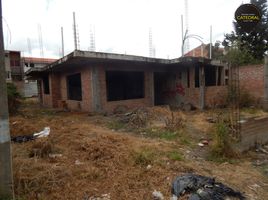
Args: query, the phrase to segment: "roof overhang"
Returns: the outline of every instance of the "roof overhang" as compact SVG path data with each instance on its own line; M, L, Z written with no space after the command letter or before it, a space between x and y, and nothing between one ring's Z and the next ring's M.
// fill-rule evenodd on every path
M211 65L211 60L206 58L200 57L182 57L175 59L162 59L146 57L130 55L109 53L98 52L84 51L76 50L71 53L50 64L49 64L42 68L33 68L29 70L24 74L30 79L35 78L50 71L60 71L72 67L76 67L83 66L91 64L104 63L130 63L138 65L141 64L148 64L148 66L187 66L192 65L198 63L202 63L206 65Z

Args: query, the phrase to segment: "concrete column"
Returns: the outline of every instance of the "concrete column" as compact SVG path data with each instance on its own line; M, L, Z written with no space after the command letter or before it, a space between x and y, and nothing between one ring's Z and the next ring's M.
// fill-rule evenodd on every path
M264 72L264 109L268 111L268 56L265 57Z
M264 77L265 89L264 94L265 100L268 100L268 56L265 57L264 73Z
M94 66L93 68L92 66L91 75L91 79L92 83L91 81L92 89L92 101L93 111L95 112L99 112L101 111L100 94L100 89L99 74L99 70L98 66Z
M218 86L219 72L220 68L219 70L219 66L216 66L216 86Z
M200 109L203 110L204 110L205 106L205 79L204 66L200 66L199 71L199 75L200 79L199 77L200 94Z
M151 99L151 105L154 106L154 102L155 104L154 99L154 72L149 72L149 84Z

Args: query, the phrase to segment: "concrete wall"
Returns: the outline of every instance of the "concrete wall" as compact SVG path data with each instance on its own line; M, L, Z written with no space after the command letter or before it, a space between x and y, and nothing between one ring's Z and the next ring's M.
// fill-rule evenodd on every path
M260 65L255 65L241 66L239 69L239 75L240 83L240 87L245 89L258 100L258 99L262 99L264 96L264 65L262 64Z
M241 124L241 141L235 146L238 150L243 152L244 151L248 150L251 148L255 147L256 144L267 144L268 142L268 117L263 117L261 118L253 118L249 119L244 123Z
M225 86L208 86L210 87L205 87L205 106L211 108L212 108L224 105L226 104L227 91L227 87Z
M25 82L24 85L24 97L30 97L37 96L38 94L37 81L28 81L30 82Z

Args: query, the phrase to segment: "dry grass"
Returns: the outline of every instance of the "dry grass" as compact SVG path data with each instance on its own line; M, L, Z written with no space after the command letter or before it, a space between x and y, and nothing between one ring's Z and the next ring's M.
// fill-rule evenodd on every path
M161 191L167 200L170 195L170 184L175 177L183 173L194 172L202 175L215 177L219 181L245 193L249 199L263 200L268 199L267 179L246 160L236 164L224 163L220 164L192 158L184 158L185 146L173 141L166 141L155 139L147 139L131 135L127 133L113 131L95 124L94 118L82 113L39 113L37 108L27 104L23 109L24 115L18 115L10 118L12 135L16 135L40 131L46 126L50 126L51 130L49 137L43 140L39 139L21 144L12 144L15 191L17 199L31 199L47 200L62 199L86 199L87 197L100 196L110 193L111 199L151 199L153 190ZM250 189L253 184L261 185L256 191ZM52 157L46 155L56 153L63 155ZM33 157L29 157L29 152L35 152ZM151 169L147 169L148 164L152 165Z

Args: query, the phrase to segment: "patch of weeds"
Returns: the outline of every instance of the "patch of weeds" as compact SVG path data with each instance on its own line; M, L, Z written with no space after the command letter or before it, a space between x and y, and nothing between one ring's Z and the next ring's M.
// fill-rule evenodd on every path
M45 109L41 109L43 110L40 110L40 114L42 115L46 115L51 116L49 115L54 115L57 113L53 110Z
M238 156L237 152L234 151L231 145L232 141L232 139L229 134L229 128L226 123L222 122L220 122L215 125L215 136L214 143L211 147L210 152L208 156L208 160L216 162L220 162L220 163L224 162L235 163L234 158L237 158Z
M136 165L146 166L153 163L154 160L156 155L152 150L147 149L143 149L143 150L133 152L133 156L134 162Z
M171 140L176 140L174 139L178 138L178 133L176 132L165 130L164 130L159 133L159 137L160 139Z
M42 108L43 109L38 109L34 110L33 114L35 115L48 116L52 116L56 114L56 111L55 110Z
M256 108L242 108L242 112L245 113L247 113L253 115L257 115L258 114L260 110Z
M192 142L188 139L190 138L186 137L183 133L179 134L180 142L180 143L184 145L191 146L192 144Z
M146 134L146 136L154 138L158 138L166 140L176 140L174 139L178 138L178 132L171 131L164 129L160 129L151 128L144 130L143 132L147 133Z
M263 166L261 166L261 171L264 175L268 177L268 164L267 164Z
M206 159L208 161L210 161L218 163L223 163L227 162L231 164L237 164L239 161L233 158L229 158L225 156L220 156L216 154L210 153Z
M55 146L52 141L47 139L48 138L41 138L37 140L33 142L33 143L29 150L29 157L35 157L44 158L48 158L49 156L49 154L56 153L57 153Z
M180 152L174 151L170 152L168 152L168 155L167 153L169 159L176 161L182 161L183 160L183 156Z
M118 130L122 129L126 127L126 124L117 120L114 120L110 122L107 124L107 126L109 129Z
M159 129L151 128L149 129L143 130L143 131L147 137L163 139L164 140L173 141L178 140L181 144L189 146L193 145L192 144L191 140L188 138L182 130L178 131L172 131L165 129Z

